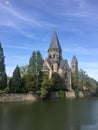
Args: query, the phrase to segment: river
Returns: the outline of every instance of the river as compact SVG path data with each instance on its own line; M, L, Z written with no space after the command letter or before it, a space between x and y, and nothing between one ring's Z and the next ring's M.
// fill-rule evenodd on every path
M0 104L0 130L98 130L98 98L85 98L81 99L75 99L57 100L38 101L36 102L27 102L9 103L4 103Z

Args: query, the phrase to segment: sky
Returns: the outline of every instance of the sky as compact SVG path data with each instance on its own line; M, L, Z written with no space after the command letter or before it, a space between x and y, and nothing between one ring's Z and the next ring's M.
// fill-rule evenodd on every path
M14 70L17 65L22 66L27 65L29 64L29 60L31 56L33 51L39 50L43 56L43 58L47 58L47 51L49 47L54 31L56 31L62 48L63 54L63 58L68 60L69 64L70 65L73 55L77 56L78 61L79 69L83 69L89 76L97 80L98 82L98 0L0 0L0 41L4 50L6 69L7 75L11 77Z

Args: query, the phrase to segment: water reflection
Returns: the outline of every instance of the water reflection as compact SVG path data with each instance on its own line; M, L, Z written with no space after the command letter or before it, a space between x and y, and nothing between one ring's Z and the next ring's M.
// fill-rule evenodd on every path
M43 101L39 101L34 103L30 102L16 103L8 103L0 104L0 130L98 130L98 111L97 113L98 107L98 103L97 98L88 98L86 99L75 99L65 100Z

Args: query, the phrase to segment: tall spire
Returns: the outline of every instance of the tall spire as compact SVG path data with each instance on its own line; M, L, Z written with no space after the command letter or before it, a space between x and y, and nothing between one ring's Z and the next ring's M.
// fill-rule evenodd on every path
M56 32L54 32L51 43L49 49L49 50L54 49L58 49L56 50L62 51L58 38Z

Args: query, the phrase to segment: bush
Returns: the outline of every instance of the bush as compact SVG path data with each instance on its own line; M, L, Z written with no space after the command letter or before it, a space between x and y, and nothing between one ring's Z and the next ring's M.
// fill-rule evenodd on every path
M65 97L65 92L60 90L59 92L58 90L58 95L60 99L64 99Z
M48 92L48 90L46 88L42 87L41 90L41 97L42 101L44 99L46 99Z
M78 98L79 98L79 90L77 89L75 89L75 97Z

